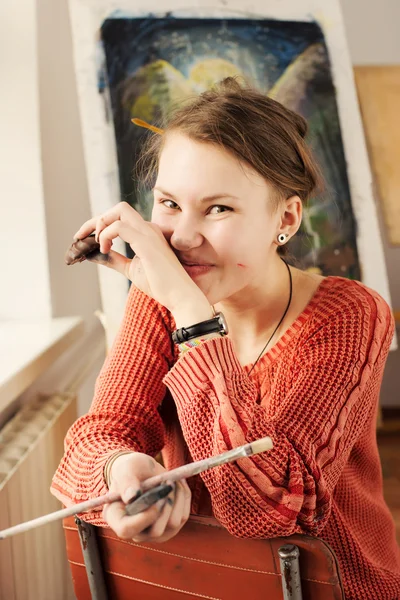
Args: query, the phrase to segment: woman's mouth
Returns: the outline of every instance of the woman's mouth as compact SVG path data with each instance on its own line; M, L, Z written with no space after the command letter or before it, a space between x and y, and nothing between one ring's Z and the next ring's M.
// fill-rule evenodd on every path
M211 264L193 263L181 261L181 263L186 272L193 278L203 275L209 272L215 266Z

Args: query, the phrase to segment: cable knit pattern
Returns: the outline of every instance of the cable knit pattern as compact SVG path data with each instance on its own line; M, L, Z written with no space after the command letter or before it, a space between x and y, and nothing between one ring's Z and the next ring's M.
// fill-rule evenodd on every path
M155 455L162 449L166 468L172 468L189 460L199 460L267 435L273 439L274 447L271 451L213 469L191 480L193 512L211 512L234 536L263 538L301 533L318 536L328 542L336 553L339 561L347 600L400 600L400 559L393 521L382 496L382 476L376 441L376 420L380 385L394 327L389 307L380 296L360 283L337 277L327 277L307 307L270 351L262 357L249 375L251 366L241 367L229 338L213 338L186 352L179 359L169 337L175 325L168 311L134 288L130 292L122 327L96 383L95 395L90 411L71 427L65 440L65 454L53 479L52 491L66 506L106 492L103 469L108 457L117 450L133 449ZM95 524L104 525L97 511L84 517Z

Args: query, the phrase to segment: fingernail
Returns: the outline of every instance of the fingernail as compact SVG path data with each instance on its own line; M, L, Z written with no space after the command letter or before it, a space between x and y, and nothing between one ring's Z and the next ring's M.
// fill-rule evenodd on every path
M156 504L155 506L156 506L158 511L161 512L164 507L166 504L168 500L168 496L167 498L160 499Z
M137 488L133 487L129 487L123 492L122 497L122 501L126 504L133 501L134 500L139 496L141 492Z

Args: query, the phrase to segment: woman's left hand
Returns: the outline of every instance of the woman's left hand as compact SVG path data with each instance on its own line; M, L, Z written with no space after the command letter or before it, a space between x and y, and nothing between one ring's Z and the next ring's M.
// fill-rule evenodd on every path
M158 226L144 220L138 212L125 202L120 202L116 206L99 216L86 221L73 237L81 239L95 232L96 239L100 244L100 251L105 254L109 254L114 239L118 237L130 245L136 256L131 260L111 250L113 257L108 266L125 274L138 287L168 309L174 316L182 310L182 306L195 305L199 312L204 311L204 318L210 318L210 306L204 294L193 281L183 268Z
M133 539L136 543L149 542L162 542L172 538L179 532L189 518L191 505L191 493L187 482L182 480L173 485L174 491L170 493L166 499L160 500L155 504L139 514L131 516L126 514L125 505L140 488L141 482L150 477L163 473L167 470L150 456L137 452L133 452L119 457L114 461L111 471L110 491L118 493L122 500L105 505L103 509L103 518L118 536L123 539Z

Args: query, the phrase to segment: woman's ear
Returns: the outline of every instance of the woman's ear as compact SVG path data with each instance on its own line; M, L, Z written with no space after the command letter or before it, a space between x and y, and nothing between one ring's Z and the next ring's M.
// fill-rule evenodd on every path
M298 230L301 224L303 207L301 199L296 195L294 195L285 200L282 206L281 211L280 228L280 232L288 234L291 239Z

